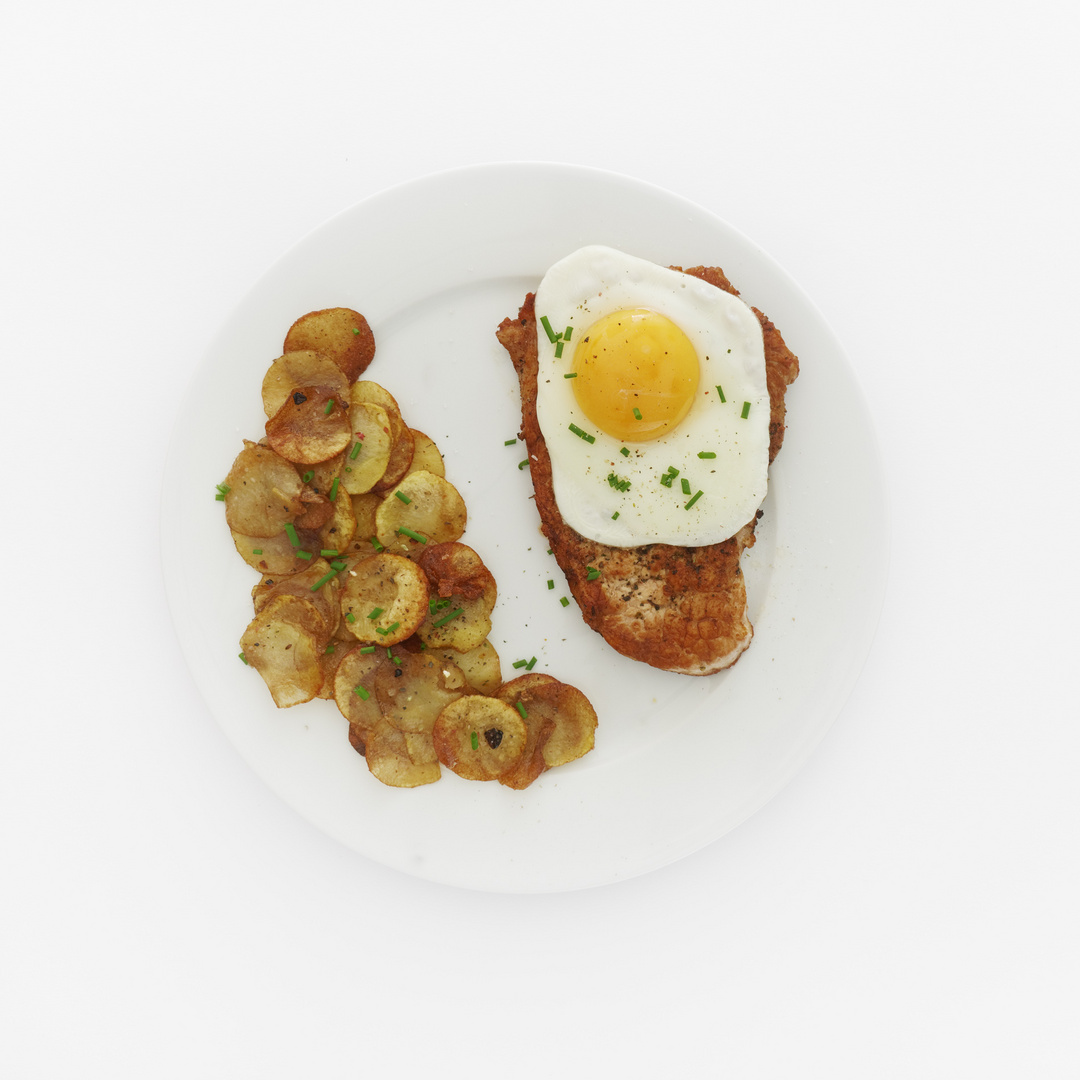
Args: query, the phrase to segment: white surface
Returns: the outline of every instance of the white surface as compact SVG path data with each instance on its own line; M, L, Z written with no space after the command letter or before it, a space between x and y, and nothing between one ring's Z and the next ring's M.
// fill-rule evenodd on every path
M1078 938L1075 482L1077 368L1070 324L1077 294L1076 15L1063 4L707 4L703 3L408 6L202 3L151 6L25 4L4 15L0 71L5 104L0 229L8 408L0 432L10 473L4 515L7 702L0 753L0 1071L9 1076L356 1076L429 1070L448 1076L1074 1077L1080 1069L1075 1027ZM494 160L542 159L602 167L681 193L749 235L805 288L845 346L880 434L893 531L890 585L876 642L846 708L801 773L757 814L719 841L663 870L605 888L543 896L486 895L419 881L361 858L302 820L251 772L198 697L169 623L157 556L158 485L178 404L207 345L262 272L300 237L365 196L439 169ZM79 538L44 543L33 499L59 506ZM419 261L433 237L414 238Z
M308 820L362 855L425 879L477 889L516 892L552 892L608 884L663 866L724 835L779 790L817 745L843 705L868 652L884 595L888 541L883 478L873 431L847 359L812 304L783 271L727 224L675 196L611 173L548 164L502 164L445 172L390 190L337 216L287 253L242 301L208 351L181 406L166 469L162 520L164 569L170 607L190 670L214 715L249 765ZM364 374L390 388L409 423L432 436L444 454L450 480L468 493L469 523L464 539L479 551L502 587L489 634L509 680L518 656L586 692L600 719L597 748L584 760L548 773L524 794L455 778L416 791L391 791L372 779L346 740L347 725L329 701L279 713L255 673L238 664L236 642L251 617L251 589L260 576L239 559L224 524L221 504L208 497L242 445L236 432L258 439L265 421L258 389L294 316L339 300L363 309L377 340L376 359ZM721 261L749 298L781 320L788 344L813 357L813 373L790 399L791 412L806 414L775 464L759 540L745 559L748 600L757 640L732 671L704 680L671 675L619 656L557 599L570 591L541 538L527 475L517 468L524 449L504 446L521 424L516 374L493 332L562 251L579 245L582 235L661 258L665 246L687 264ZM438 236L419 275L402 246L411 229ZM845 516L852 522L839 534L831 523ZM516 213L522 204L534 208L525 222Z

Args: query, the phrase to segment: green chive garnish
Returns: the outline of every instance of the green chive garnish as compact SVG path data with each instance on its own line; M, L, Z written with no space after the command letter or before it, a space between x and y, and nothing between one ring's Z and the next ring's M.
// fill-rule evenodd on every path
M329 558L336 557L340 552L336 549L320 549L320 556L324 558Z
M325 654L332 654L335 650L335 643L329 643L324 651Z
M569 602L568 598L564 596L560 598L560 604L564 607L569 606Z
M629 449L625 447L620 448L620 453L625 457L629 457L630 453Z
M528 714L522 702L520 700L516 702L515 706L518 711L524 720L526 719Z
M437 628L442 626L449 622L449 621L462 614L464 609L459 607L455 609L445 616L431 624Z
M582 429L571 422L568 426L571 431L579 437L590 443L595 443L595 436L587 433Z
M380 553L384 550L384 546L378 541L377 537L373 536L367 539L368 541L375 550L375 551Z
M406 504L412 503L409 497L399 490L396 490L394 494L396 498Z
M564 343L561 339L555 343L555 358L561 358L562 356Z
M347 564L344 560L336 560L331 562L331 566L335 572L341 572L346 568Z
M701 490L698 490L689 501L685 504L684 509L690 509L703 493Z
M635 419L640 420L642 419L642 415L640 411L637 407L633 407L633 414Z
M239 657L245 665L249 664L243 651L238 654Z
M537 659L534 655L530 660L525 666L525 671L531 671L537 661Z
M348 612L345 617L347 622L351 623L355 623L356 619L354 614L352 612Z
M354 692L364 701L368 700L370 696L369 692L362 686L359 685L354 688Z
M519 669L525 667L529 661L522 659L513 663L512 665L515 669Z
M556 335L552 328L547 316L541 316L541 323L551 343L556 343L559 339L559 335Z
M290 542L291 546L298 547L300 542L295 529L292 523L285 523L284 530Z
M313 554L310 552L302 550L297 550L295 554L298 557L309 561L313 558Z
M334 399L330 398L324 411L324 415L329 415L333 408L334 403Z
M400 527L396 530L398 534L404 535L420 543L425 544L428 542L426 537L406 527Z
M354 446L350 454L350 460L355 460L360 452L361 446L360 442L358 440L354 445Z
M716 387L721 403L726 403L726 398L723 392L722 387L718 384Z
M618 519L620 515L619 511L617 511L613 513L611 520L616 520Z
M569 379L578 377L578 372L572 372L570 373L564 373L564 379Z
M716 452L708 452L702 451L697 454L698 459L716 459Z
M263 554L263 549L252 549L252 553L256 555L260 555Z
M215 496L216 501L220 501L225 502L225 495L219 491Z
M519 471L522 470L529 465L529 460L525 459L518 464Z
M370 621L376 619L384 612L384 609L380 607L374 607L367 617Z
M515 444L518 440L515 438L504 441L504 446L510 446Z
M741 416L744 419L748 417L750 410L750 401L744 401L742 409Z
M231 488L223 483L216 485L217 491L223 496L229 493L231 490Z
M336 575L336 571L332 571L326 574L313 585L311 587L311 591L316 591L329 581L333 579Z
M553 579L548 579L547 586L549 590L553 590L555 586Z
M360 650L361 654L365 654L370 655L376 651L376 645L370 645L368 646L363 646Z
M314 472L310 470L304 473L302 477L302 482L306 484L310 483L314 476Z
M688 479L684 477L681 481L681 485L683 494L689 495L691 492L691 488Z
M479 743L478 734L476 731L472 731L470 737L472 750L477 750Z
M331 502L335 502L337 496L339 481L339 477L334 477L329 493L329 498Z
M590 581L594 580L600 576L600 571L596 568L588 565L587 570L587 580Z
M568 325L565 330L562 336L565 341L568 342L571 340L572 332L572 326Z

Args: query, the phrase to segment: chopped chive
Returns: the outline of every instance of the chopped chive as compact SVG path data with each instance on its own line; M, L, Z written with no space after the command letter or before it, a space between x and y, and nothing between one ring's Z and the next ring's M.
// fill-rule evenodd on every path
M373 536L368 539L368 541L375 550L375 551L380 553L384 550L384 546L378 541L377 537Z
M569 606L569 601L567 597L564 596L560 598L560 604L564 607Z
M564 373L564 379L570 379L578 377L578 372L571 372L569 373Z
M716 452L710 452L702 451L697 454L698 459L716 459Z
M353 691L364 701L368 700L370 696L369 692L361 685L356 686Z
M478 734L475 730L472 731L470 736L471 746L472 750L477 751L479 743Z
M619 511L615 511L612 516L611 520L616 520L618 519L620 515Z
M750 410L750 401L744 401L741 413L741 418L748 418Z
M726 398L723 392L722 387L718 384L716 387L721 403L726 403Z
M412 503L409 497L399 490L396 490L394 494L396 498L406 504Z
M352 612L348 612L345 617L347 622L351 623L355 623L356 619L354 614Z
M555 343L555 358L561 358L562 356L564 343L561 339Z
M555 586L553 579L548 579L547 586L549 590L553 590Z
M335 502L337 496L339 481L339 477L334 477L329 493L329 498L331 502Z
M222 483L217 485L216 484L217 491L224 496L229 493L231 489L227 484Z
M507 440L504 441L504 446L510 446L515 444L518 440L515 438Z
M216 501L220 501L225 502L225 495L219 491L215 496Z
M541 316L541 323L551 343L556 343L559 339L559 335L556 335L552 328L547 316Z
M582 429L571 422L568 426L571 431L579 437L590 443L595 443L595 436L587 433Z
M436 628L443 626L451 620L462 614L465 609L458 607L432 624Z
M528 661L524 659L514 662L512 666L516 669L522 668L527 665Z
M313 554L310 552L302 550L297 550L295 554L299 558L310 561L313 557Z
M238 655L241 660L245 665L249 664L245 655L244 652L240 652Z
M308 470L303 474L302 478L302 482L306 484L310 483L314 476L314 472L312 470Z
M339 573L346 568L347 564L344 560L335 560L330 564L334 571Z
M252 549L252 553L256 555L260 555L263 554L263 549Z
M642 419L642 415L640 411L637 407L633 407L633 414L635 419L640 420Z
M691 492L691 488L688 479L684 477L681 481L681 485L683 494L689 495Z
M321 578L312 586L310 591L316 591L329 581L333 579L336 575L336 571L332 571L326 574Z
M329 558L336 557L339 553L338 549L320 549L320 556L324 558Z
M369 655L374 653L376 649L376 645L369 645L367 646L363 646L360 650L361 654L365 654Z
M361 444L358 440L354 445L354 446L350 454L350 460L355 460L360 452Z
M519 471L522 470L529 465L529 460L525 459L518 464Z
M358 336L360 333L359 329L354 327L352 330L353 334Z
M427 538L411 529L403 526L396 530L398 534L404 535L420 543L424 544L428 543Z
M537 659L534 655L525 666L525 671L531 671L537 661Z
M596 568L592 566L587 566L587 580L590 581L594 580L600 576L600 571Z
M389 630L381 627L376 627L376 632L379 634L384 636L390 632Z
M367 617L370 621L376 619L384 612L384 609L380 607L374 607Z
M619 452L625 457L630 457L630 452L627 447L622 447Z
M334 399L330 398L324 411L324 415L329 415L333 408L334 403Z
M284 530L290 542L291 546L295 547L299 547L300 542L294 526L290 523L285 523Z
M399 628L400 622L396 621L386 628L376 628L376 632L384 636L392 633Z
M689 501L685 504L684 509L690 509L703 493L701 490L698 490Z
M563 333L563 339L568 343L571 339L573 327L568 325Z
M332 641L331 643L327 645L326 649L324 650L324 654L333 654L335 650L335 645Z
M526 710L522 702L519 699L515 704L516 708L524 720L528 715Z

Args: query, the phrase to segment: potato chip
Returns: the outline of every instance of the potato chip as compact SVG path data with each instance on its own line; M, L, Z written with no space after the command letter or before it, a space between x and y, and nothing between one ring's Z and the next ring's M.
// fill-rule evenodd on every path
M284 348L286 353L299 350L312 350L331 358L342 371L350 383L355 382L373 360L375 352L375 339L367 321L362 314L347 308L331 308L308 313L295 321L285 337Z
M269 445L282 457L291 462L302 465L321 463L341 454L350 443L352 436L348 414L340 398L324 388L312 386L295 388L281 407L266 423L266 435Z
M419 732L431 734L436 718L443 707L463 695L467 686L464 674L455 664L425 652L411 653L400 649L395 659L380 667L375 676L375 692L383 717L403 732Z
M240 643L244 659L261 675L278 707L286 708L312 700L319 693L323 678L320 662L320 656L327 642L322 632L323 620L312 602L293 596L282 595L275 598L257 614L243 634Z
M272 363L264 377L262 387L262 398L264 411L268 419L275 415L298 387L316 387L325 392L326 397L332 397L347 404L349 399L349 381L332 359L314 351L307 350L295 352L287 352Z
M414 442L413 457L407 474L413 472L424 471L445 478L445 465L441 454L435 442L428 436L419 430L411 428Z
M245 440L243 449L235 460L225 482L227 489L224 500L227 523L232 530L250 537L272 537L277 535L304 510L300 496L304 486L294 466L271 449Z
M428 611L428 583L424 573L412 562L402 556L383 553L358 561L343 574L341 604L342 614L348 629L356 639L366 644L393 645L412 635Z
M386 721L382 721L365 736L365 757L370 771L377 779L388 786L409 788L428 784L440 780L441 772L437 760L418 763L412 759L407 735Z
M346 450L340 477L341 486L351 494L360 494L370 491L383 476L389 462L393 439L391 421L385 409L372 403L358 402L349 406L350 441Z
M427 545L457 540L464 532L467 520L465 503L457 489L446 480L431 473L420 471L406 476L388 494L376 512L376 535L387 551L416 557Z
M433 745L439 761L464 779L485 781L502 777L518 766L527 748L528 730L525 722L514 707L496 698L466 694L442 709L435 722L433 730Z
M473 548L458 542L428 546L418 555L417 562L428 576L432 594L427 615L416 633L431 648L452 648L464 653L480 645L491 631L490 616L498 596L495 580Z

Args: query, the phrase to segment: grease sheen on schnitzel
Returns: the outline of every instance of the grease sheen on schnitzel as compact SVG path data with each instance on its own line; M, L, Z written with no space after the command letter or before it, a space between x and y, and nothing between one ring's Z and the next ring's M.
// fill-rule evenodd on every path
M521 436L526 444L541 526L586 622L618 652L661 669L684 674L707 675L732 665L749 645L753 632L747 613L746 589L740 565L742 551L754 543L754 529L761 512L724 542L690 548L657 543L634 547L613 547L583 537L567 526L555 501L549 452L536 415L538 356L534 294L529 293L516 317L503 320L496 335L508 352L518 374L522 407ZM798 375L798 359L786 346L778 330L759 310L752 309L762 328L770 412L769 433L769 461L773 461L784 439L786 388ZM737 296L726 276L717 268L695 267L684 272Z

